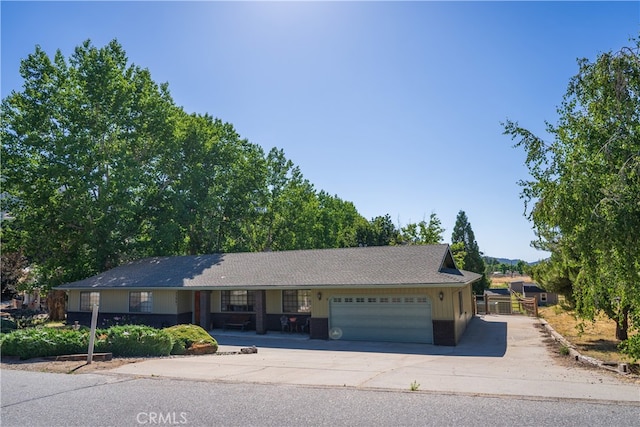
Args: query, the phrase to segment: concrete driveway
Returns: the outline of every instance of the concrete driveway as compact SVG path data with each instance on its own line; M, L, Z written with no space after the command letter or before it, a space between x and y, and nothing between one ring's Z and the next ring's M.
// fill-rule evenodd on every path
M409 391L412 383L418 383L420 391L491 395L502 395L550 398L566 398L634 402L640 403L640 385L606 371L558 363L551 356L544 341L546 337L537 326L537 319L520 316L484 316L474 318L458 346L448 347L419 344L382 343L310 340L304 335L272 333L260 337L253 332L212 332L220 345L219 354L215 355L162 358L122 366L108 372L141 376L157 376L220 382L264 383L293 385L405 390ZM259 349L257 354L225 354L253 344Z

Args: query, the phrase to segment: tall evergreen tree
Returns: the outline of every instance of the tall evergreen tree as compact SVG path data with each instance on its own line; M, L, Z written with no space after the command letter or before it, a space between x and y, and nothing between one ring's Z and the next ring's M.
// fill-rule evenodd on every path
M490 286L485 271L485 266L482 254L476 241L475 236L470 223L464 211L460 210L457 216L453 230L451 240L452 245L458 243L463 243L465 252L464 259L464 270L475 272L482 275L482 279L473 285L473 291L477 294L481 294Z

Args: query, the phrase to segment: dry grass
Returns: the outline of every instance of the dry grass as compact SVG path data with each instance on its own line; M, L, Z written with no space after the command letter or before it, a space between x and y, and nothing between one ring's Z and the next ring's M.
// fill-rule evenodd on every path
M522 275L517 275L513 276L509 275L504 276L500 275L500 276L490 276L491 284L491 288L508 288L508 284L511 282L520 281L528 282L532 282L531 277Z
M561 303L555 306L539 307L539 315L543 318L560 334L576 347L581 354L606 362L618 363L623 362L632 362L627 356L619 352L617 347L620 341L615 339L615 322L604 315L598 316L594 322L578 318L573 310ZM529 276L508 276L504 277L491 277L491 288L507 288L510 282L516 281L533 282Z
M581 354L606 362L613 362L617 363L624 362L632 362L629 358L618 351L617 346L620 342L615 339L615 322L602 315L598 316L593 322L577 318L574 311L569 309L561 304L560 305L539 308L539 315L543 318L560 334L573 344Z

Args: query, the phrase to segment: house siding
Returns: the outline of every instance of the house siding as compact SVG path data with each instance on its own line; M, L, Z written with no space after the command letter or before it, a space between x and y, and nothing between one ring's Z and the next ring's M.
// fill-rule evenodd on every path
M267 314L278 314L282 313L282 290L266 290L266 302L267 300L266 309ZM279 316L278 321L277 327L279 328Z
M193 291L176 291L177 313L186 313L192 311L194 294Z
M455 343L457 344L465 331L467 326L473 315L473 306L471 286L467 286L462 288L457 291L462 293L463 306L462 308L462 313L459 308L458 303L454 303L455 309L454 322L455 320Z
M153 297L152 314L178 314L178 306L182 307L180 312L191 312L190 304L183 300L180 303L181 298L190 298L187 296L178 298L178 291L172 290L162 290L152 289ZM116 313L125 314L129 313L129 293L133 291L125 290L103 290L98 291L100 294L100 300L99 311L107 313ZM78 290L70 290L68 293L68 312L80 312L80 293L90 291ZM132 314L138 315L141 313L133 313Z

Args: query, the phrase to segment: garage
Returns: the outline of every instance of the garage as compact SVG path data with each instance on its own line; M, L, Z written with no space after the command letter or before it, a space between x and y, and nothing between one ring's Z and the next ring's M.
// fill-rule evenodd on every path
M431 316L431 302L429 298L423 295L419 296L415 295L382 295L360 296L335 296L330 299L330 323L329 338L334 339L368 341L406 342L417 343L433 343L433 328Z

